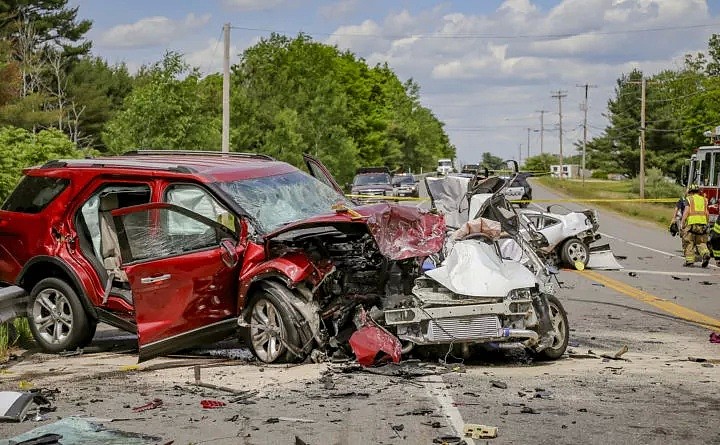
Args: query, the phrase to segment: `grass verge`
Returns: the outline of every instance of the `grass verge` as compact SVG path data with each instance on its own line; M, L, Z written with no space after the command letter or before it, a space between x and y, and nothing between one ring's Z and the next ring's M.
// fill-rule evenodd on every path
M539 177L535 179L542 185L561 192L573 198L584 199L628 199L639 198L638 194L632 192L632 181L624 181L586 180L584 185L580 180L560 180L556 178L544 177ZM601 202L599 203L591 203L593 207L608 209L630 217L654 223L665 228L669 226L674 206L674 203L609 202ZM670 196L666 198L680 198Z
M7 359L12 348L21 345L26 345L31 341L32 336L27 319L23 317L13 320L12 322L0 323L0 363L5 362Z

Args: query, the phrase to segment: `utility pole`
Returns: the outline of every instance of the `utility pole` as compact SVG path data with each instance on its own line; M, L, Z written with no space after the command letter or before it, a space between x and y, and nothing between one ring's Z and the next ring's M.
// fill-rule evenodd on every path
M519 149L518 147L519 152L518 165L518 168L521 163L522 163L522 144L519 144Z
M582 165L581 169L582 183L584 187L585 180L586 156L587 136L587 123L588 101L588 89L592 87L592 88L596 88L598 86L587 84L577 86L585 89L585 100L581 107L584 112L583 131L583 142Z
M221 151L224 153L229 153L229 137L230 115L230 30L231 26L229 22L223 25L224 43L223 70L223 80L222 103L223 110L222 119L222 147Z
M527 130L527 155L526 159L530 157L530 134L532 130L532 129L528 127Z
M546 110L537 110L540 114L540 154L544 154L543 134L544 136L544 113L549 112Z
M560 151L559 156L559 174L561 180L563 177L563 140L562 117L562 99L568 95L564 91L559 90L550 97L558 98L559 114L559 147Z
M643 73L641 81L641 114L640 137L640 161L639 184L639 189L640 199L645 199L645 169L644 165L645 149L646 116L646 80Z

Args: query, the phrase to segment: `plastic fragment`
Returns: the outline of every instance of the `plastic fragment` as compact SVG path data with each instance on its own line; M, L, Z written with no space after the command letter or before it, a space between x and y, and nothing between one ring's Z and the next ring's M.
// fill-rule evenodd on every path
M220 408L226 406L226 403L222 401L216 400L201 400L200 404L201 404L202 408L207 409L211 409Z

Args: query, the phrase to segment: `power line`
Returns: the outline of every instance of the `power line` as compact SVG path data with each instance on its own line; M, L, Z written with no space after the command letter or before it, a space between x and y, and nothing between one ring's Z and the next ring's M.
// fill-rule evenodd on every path
M378 34L345 33L304 31L298 31L308 35L318 35L332 37L354 37L396 39L412 38L417 39L503 39L511 40L519 39L557 39L573 37L581 35L619 35L652 32L656 32L705 28L710 28L720 26L720 22L680 26L655 27L609 31L593 31L585 33L530 34L520 34L516 35L506 34L476 33L466 33L412 34L396 35L388 34L384 35ZM290 32L283 30L250 27L232 26L232 29L257 32L264 32L284 34L289 34Z

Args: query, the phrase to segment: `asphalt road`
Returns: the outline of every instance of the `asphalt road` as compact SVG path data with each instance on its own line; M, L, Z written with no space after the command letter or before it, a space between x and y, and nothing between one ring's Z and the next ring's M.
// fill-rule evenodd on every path
M0 437L8 437L74 414L125 421L103 422L107 427L158 437L155 443L272 444L430 444L441 435L457 435L467 422L499 427L498 437L474 443L507 444L668 444L720 444L720 364L691 362L688 357L720 359L720 345L707 341L711 330L720 331L720 275L717 268L687 270L681 266L680 241L659 228L600 211L600 229L625 268L622 272L560 271L558 296L568 311L572 343L565 357L551 363L535 362L518 353L487 353L464 361L448 355L448 373L412 378L343 371L330 363L266 366L239 361L216 366L204 359L160 358L133 368L136 358L132 338L101 334L82 356L62 357L27 352L22 361L0 373L0 390L16 389L23 380L37 387L58 388L57 410L42 421L0 425ZM232 401L232 394L194 386L193 364L203 364L202 381L240 390L258 390L247 405ZM156 398L163 399L163 407L135 414L131 409ZM202 399L224 400L229 405L212 411L199 407ZM548 199L555 195L534 185L536 199ZM627 346L627 352L615 360L601 358L601 354L613 355Z

